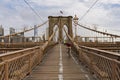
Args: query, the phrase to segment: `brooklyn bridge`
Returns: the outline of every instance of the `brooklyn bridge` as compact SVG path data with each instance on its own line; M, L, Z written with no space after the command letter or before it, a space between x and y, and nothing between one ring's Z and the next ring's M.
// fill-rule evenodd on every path
M0 36L1 41L0 44L0 80L120 80L120 42L119 40L120 36L110 33L91 28L82 24L79 24L77 21L78 19L76 15L74 17L70 16L49 16L47 21L35 27L19 32L4 36ZM18 35L32 31L36 28L40 28L46 24L48 24L48 33L46 33L47 37L46 39L44 35L42 40L40 40L40 37L32 37L18 36L14 39L15 36ZM89 36L85 37L87 36L78 35L77 33L73 33L74 26L76 31L78 26L80 28L79 32L83 32ZM68 54L68 47L69 46L65 45L69 43L71 47L70 53L70 57ZM18 38L23 40L20 42L16 42L14 41ZM35 39L32 41L28 40L31 38ZM72 25L75 24L75 26Z

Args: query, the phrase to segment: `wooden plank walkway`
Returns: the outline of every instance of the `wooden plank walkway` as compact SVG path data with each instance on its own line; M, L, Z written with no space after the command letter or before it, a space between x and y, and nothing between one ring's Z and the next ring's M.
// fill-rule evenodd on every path
M37 66L36 67L29 76L28 76L23 80L94 80L92 79L91 79L89 73L84 70L81 65L76 64L74 59L72 58L74 57L68 57L67 52L67 50L65 46L61 44L58 45L57 45L52 49L50 50L46 56L41 64Z

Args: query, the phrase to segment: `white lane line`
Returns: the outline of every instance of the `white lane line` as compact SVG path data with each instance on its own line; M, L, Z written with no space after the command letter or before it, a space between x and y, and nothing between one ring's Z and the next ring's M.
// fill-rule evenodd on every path
M59 80L63 80L63 75L61 74L58 75L59 79Z
M63 69L62 56L62 52L61 43L60 46L60 52L59 65L59 72L58 76L59 80L63 80Z

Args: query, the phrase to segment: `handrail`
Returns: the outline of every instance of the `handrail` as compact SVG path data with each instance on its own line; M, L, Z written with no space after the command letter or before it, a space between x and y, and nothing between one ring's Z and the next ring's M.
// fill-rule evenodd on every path
M118 53L116 53L108 51L102 50L95 48L93 48L85 46L79 45L79 47L75 41L74 43L74 41L65 30L64 28L64 30L66 34L70 40L76 47L77 49L81 48L94 51L106 53L104 54L110 54L111 55L120 57L120 54Z
M16 78L18 80L19 80L23 79L26 75L30 73L31 69L40 62L43 55L42 56L42 52L39 46L35 47L26 49L13 52L7 53L9 54L4 54L0 55L0 60L1 58L4 59L3 61L1 62L0 63L0 80L8 80ZM23 53L24 51L24 55ZM12 58L11 56L12 54ZM4 58L6 58L5 60Z
M81 62L89 68L90 72L95 74L96 75L98 79L103 80L119 80L120 78L120 54L112 52L102 50L94 48L87 47L85 46L77 45L76 42L73 41L73 40L68 34L65 30L64 28L64 30L67 36L72 43L75 48L77 49L78 53L78 57Z
M28 48L36 46L39 46L45 44L42 42L25 42L21 43L0 43L0 48Z
M26 51L33 50L41 47L37 46L34 46L36 47L28 48L21 50L16 51L7 53L6 54L2 54L1 53L0 58L7 56L14 55L20 53L22 53Z
M0 80L15 80L13 79L19 80L23 79L27 74L30 74L31 70L38 64L41 62L43 55L44 50L46 49L52 39L56 32L56 30L50 37L47 42L46 42L41 46L36 46L34 47L21 50L7 53L5 54L1 54L0 57Z
M99 54L103 55L100 53L102 53L113 56L120 57L120 54L118 53L108 51L102 50L95 48L88 47L86 46L81 46L79 45L80 48L93 51L96 52L97 50L98 54ZM111 56L111 58L112 58L112 57Z
M40 48L40 46L36 46L34 47L25 49L17 51L11 52L5 54L1 54L0 57L0 58L3 57L7 56L14 55L18 53L22 53L23 55L23 52L36 49L39 48ZM44 44L42 47L43 50L47 47L49 42L51 41L57 30L57 28L54 33L50 36L47 42L45 43Z

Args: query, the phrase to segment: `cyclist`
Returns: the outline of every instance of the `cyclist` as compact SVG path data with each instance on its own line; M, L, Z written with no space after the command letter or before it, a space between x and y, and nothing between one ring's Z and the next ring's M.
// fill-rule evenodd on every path
M71 44L70 43L66 43L68 51L67 52L67 53L70 58L71 48Z

